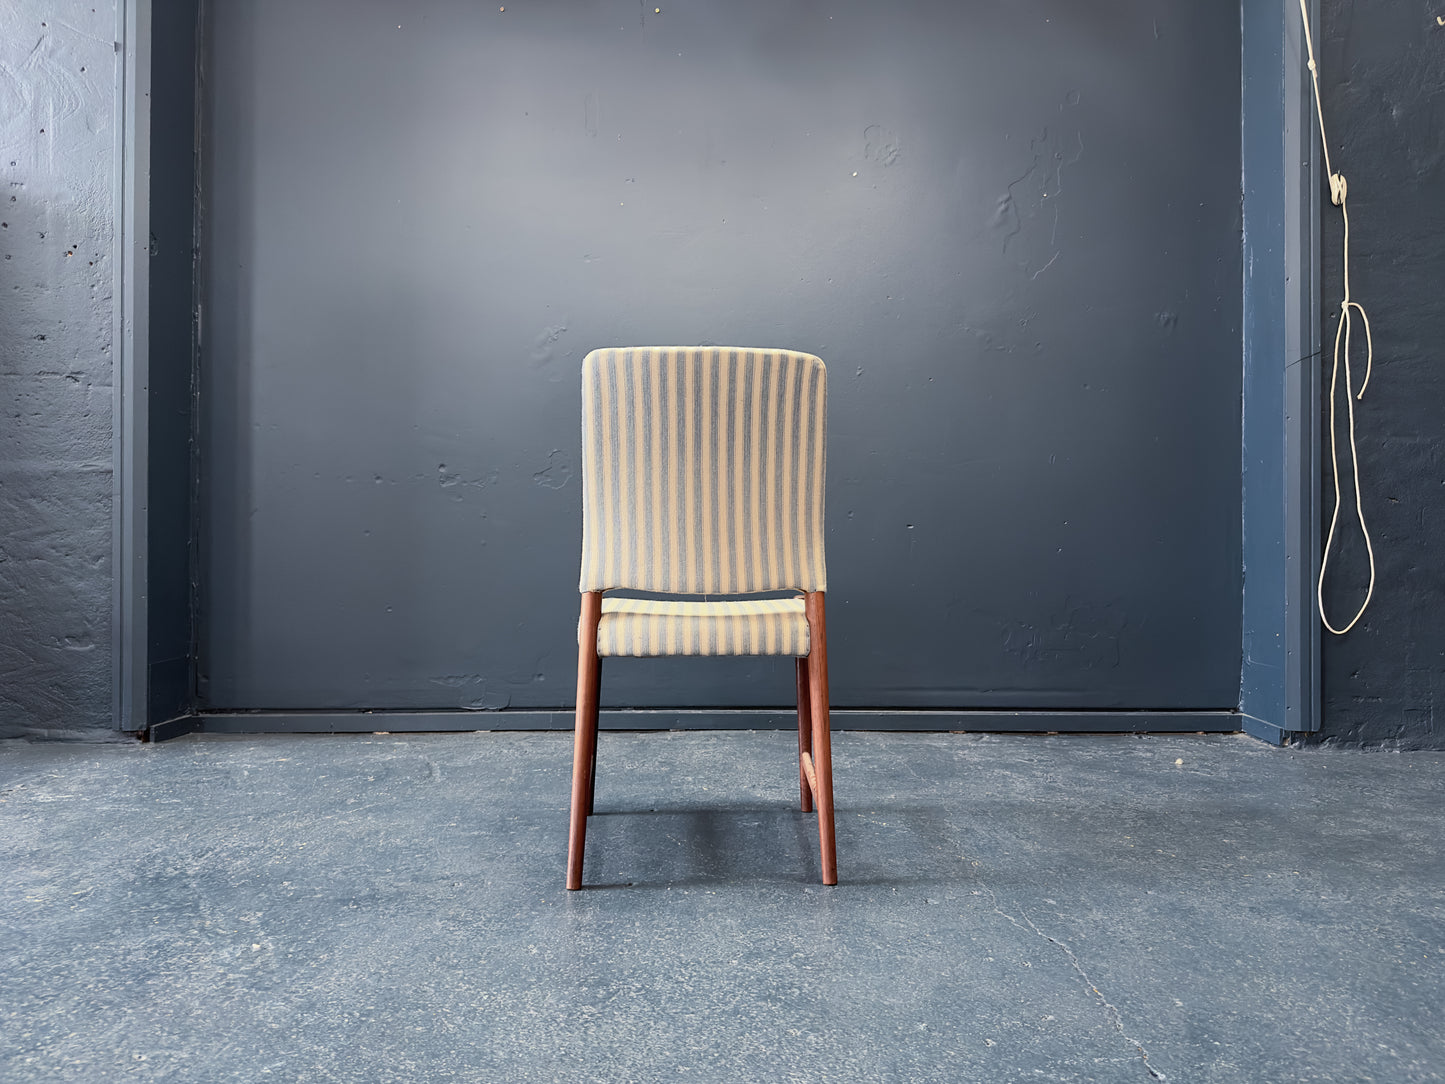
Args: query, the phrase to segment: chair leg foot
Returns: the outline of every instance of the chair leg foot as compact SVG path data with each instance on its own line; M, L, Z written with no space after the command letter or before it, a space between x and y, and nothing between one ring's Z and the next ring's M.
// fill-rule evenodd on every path
M574 735L574 761L566 886L568 890L581 889L587 820L591 813L592 764L595 753L595 721L579 712Z

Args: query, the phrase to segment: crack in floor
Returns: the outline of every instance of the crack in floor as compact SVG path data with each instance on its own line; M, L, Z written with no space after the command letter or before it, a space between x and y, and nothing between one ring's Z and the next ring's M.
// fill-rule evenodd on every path
M1076 955L1067 944L1045 933L1021 910L1022 922L999 907L997 898L992 890L985 889L993 905L994 912L1022 930L1026 927L1036 935L1057 947L1065 954L1073 968L1083 980L1089 990L1108 1013L1117 1032L1137 1050L1146 1070L1152 1079L1162 1081L1167 1080L1167 1075L1150 1064L1148 1053L1140 1041L1128 1035L1124 1028L1122 1017L1118 1009L1102 993L1090 978Z

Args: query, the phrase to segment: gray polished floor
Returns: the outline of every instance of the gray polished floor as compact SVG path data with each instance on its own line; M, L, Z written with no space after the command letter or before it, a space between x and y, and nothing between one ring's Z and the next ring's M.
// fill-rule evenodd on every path
M1193 1081L1426 1081L1445 1077L1445 754L1272 749L1242 737L1009 737L844 733L835 736L840 886L818 886L815 822L796 811L795 738L784 733L603 734L584 892L562 890L570 748L567 735L508 733L432 736L189 738L158 746L0 743L0 1080L9 1081Z

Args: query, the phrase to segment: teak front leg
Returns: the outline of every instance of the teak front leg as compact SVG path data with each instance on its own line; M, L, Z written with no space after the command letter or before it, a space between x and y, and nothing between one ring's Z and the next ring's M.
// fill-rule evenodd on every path
M810 649L808 658L809 696L812 720L811 749L817 784L817 799L822 877L823 884L836 885L837 875L832 776L825 605L824 592L808 592L805 597L805 611L809 627Z
M569 842L566 885L568 890L581 889L587 818L590 812L595 764L600 678L600 659L597 653L597 634L600 621L602 594L594 591L582 594L578 636L579 643L577 692Z

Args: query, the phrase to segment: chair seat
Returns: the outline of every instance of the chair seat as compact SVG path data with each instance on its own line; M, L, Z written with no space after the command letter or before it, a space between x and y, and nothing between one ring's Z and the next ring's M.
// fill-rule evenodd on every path
M774 655L803 657L809 654L809 632L803 598L703 602L607 597L602 600L597 649L599 656L672 656Z

